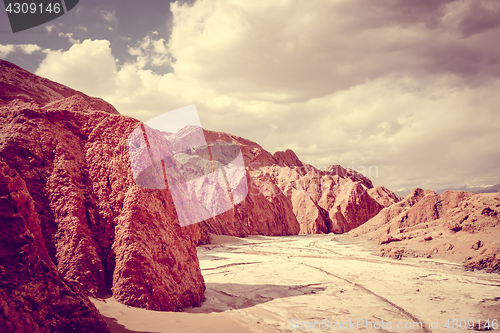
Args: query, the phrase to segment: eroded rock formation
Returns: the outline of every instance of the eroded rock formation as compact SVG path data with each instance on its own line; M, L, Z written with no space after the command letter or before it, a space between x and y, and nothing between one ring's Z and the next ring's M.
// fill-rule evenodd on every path
M277 152L272 155L254 142L223 133L204 131L208 141L231 142L240 146L249 175L248 182L250 190L248 197L237 208L237 216L232 212L204 222L201 226L211 233L244 236L254 233L262 233L260 228L269 226L276 227L276 221L286 221L284 227L289 229L277 230L276 235L299 232L303 234L336 232L343 233L357 227L376 215L383 208L401 200L390 191L382 187L374 188L370 180L358 172L335 165L319 170L310 165L303 164L293 151ZM289 214L291 206L293 214Z
M47 109L62 109L73 108L78 111L86 110L90 109L103 111L114 114L118 114L118 111L110 104L99 98L92 97L58 83L49 80L30 73L11 63L6 61L0 60L0 107L4 106L8 106L10 110L17 109L28 108L35 109L43 107ZM85 103L81 103L82 99ZM78 106L76 100L80 104Z
M462 191L446 191L439 195L430 190L415 189L401 201L383 209L379 214L358 228L348 233L354 236L364 236L377 240L382 245L381 254L400 251L402 257L405 253L411 256L442 256L464 261L465 268L470 270L479 269L498 272L500 258L498 236L500 232L500 192L475 194Z
M97 310L87 297L82 294L78 287L64 278L53 263L44 244L39 216L35 210L35 204L27 189L24 181L17 173L0 160L0 326L2 332L108 332L106 325Z
M176 310L199 305L204 298L204 283L197 260L195 244L205 237L197 226L181 228L173 209L172 199L168 190L145 190L137 187L132 176L128 154L127 135L139 125L139 121L116 113L113 107L104 101L90 97L45 79L39 78L7 62L0 62L0 75L2 82L0 114L0 159L25 182L27 192L33 200L38 225L41 256L57 268L59 283L72 285L83 300L88 295L99 297L111 294L125 304L157 310ZM10 284L5 284L1 291L11 296L15 290ZM4 261L6 270L14 269L15 261ZM7 237L5 247L16 241ZM26 298L38 297L27 292ZM80 311L87 311L83 303ZM47 298L49 308L52 299Z

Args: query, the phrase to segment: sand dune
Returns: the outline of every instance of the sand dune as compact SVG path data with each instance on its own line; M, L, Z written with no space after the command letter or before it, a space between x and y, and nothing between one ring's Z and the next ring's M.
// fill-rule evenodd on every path
M201 307L187 310L181 313L157 312L128 307L112 299L92 301L104 316L116 319L118 326L132 331L157 332L313 332L364 330L362 332L458 332L462 329L453 329L454 319L466 329L468 324L489 321L491 326L493 319L500 320L500 275L465 271L461 264L442 260L415 258L405 258L400 261L377 256L376 243L343 235L304 235L277 237L253 236L243 239L227 236L213 236L213 244L198 247L198 256L207 288L205 301ZM308 324L315 325L317 329L306 329Z

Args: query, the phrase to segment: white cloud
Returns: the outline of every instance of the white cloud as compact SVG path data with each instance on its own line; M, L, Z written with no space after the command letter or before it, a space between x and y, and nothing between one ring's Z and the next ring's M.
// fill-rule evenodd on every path
M113 11L101 10L100 13L103 19L109 22L116 20L116 13Z
M270 151L292 148L305 161L320 166L340 164L358 169L376 166L379 178L371 175L375 184L387 186L392 189L420 187L438 189L453 185L500 183L500 142L498 110L500 81L500 44L492 43L499 31L496 22L470 1L414 2L377 0L321 1L244 1L200 0L190 6L173 4L174 23L171 39L167 42L152 32L128 50L137 60L117 69L107 41L86 41L65 51L50 51L37 73L90 94L105 98L121 112L145 121L164 112L195 103L204 128L224 131L254 140ZM147 68L173 66L174 73L160 75ZM490 20L486 25L469 17L474 10Z
M86 40L79 44L75 44L67 51L59 51L45 50L47 56L37 69L36 74L67 85L72 88L77 89L89 94L99 96L106 96L114 94L116 88L115 83L117 73L115 61L111 54L110 43L107 41L96 41Z
M77 29L85 32L89 32L88 31L87 27L83 26L84 25L80 25L75 28Z
M41 47L37 46L39 45L29 44L22 44L18 45L18 48L22 50L25 54L31 54L38 51L41 51Z
M277 114L276 118L270 118L269 122L279 125L262 142L263 146L279 149L289 147L295 150L302 159L317 166L323 166L336 163L362 170L376 165L378 172L378 178L371 175L374 183L396 189L402 187L413 188L417 186L436 189L444 188L453 184L499 182L500 150L495 144L500 141L500 133L494 129L500 125L500 120L496 115L500 99L494 92L500 87L498 80L480 88L466 88L455 91L450 91L436 82L424 82L420 80L389 77L376 80L308 102L288 105L286 112L277 113L270 104L267 108L269 114Z
M59 37L63 37L68 38L68 40L73 44L77 44L81 41L73 38L73 33L65 33L59 32L58 35Z
M0 44L0 57L3 58L7 57L8 55L17 51L20 51L26 54L31 54L38 51L41 51L41 49L38 45L30 44L19 44L15 45L11 44L5 45Z
M159 39L155 39L159 32L154 31L136 43L135 47L128 47L128 54L138 57L136 61L139 67L140 68L144 68L148 65L156 67L160 67L167 66L171 64L172 60L171 54L167 48L165 39L161 38Z
M7 56L15 51L16 46L11 44L5 45L0 44L0 57L3 58L7 57Z

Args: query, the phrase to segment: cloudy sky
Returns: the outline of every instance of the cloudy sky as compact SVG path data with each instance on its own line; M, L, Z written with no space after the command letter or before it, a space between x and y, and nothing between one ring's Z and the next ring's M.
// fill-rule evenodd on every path
M436 190L467 185L476 186L500 183L500 0L279 0L208 0L170 2L159 0L82 0L72 11L48 24L12 34L5 11L0 14L0 57L40 75L111 102L121 113L146 121L162 113L195 103L202 123L206 129L223 131L253 140L269 151L293 149L302 160L319 167L337 163L366 173L376 185L383 185L394 191L419 187Z

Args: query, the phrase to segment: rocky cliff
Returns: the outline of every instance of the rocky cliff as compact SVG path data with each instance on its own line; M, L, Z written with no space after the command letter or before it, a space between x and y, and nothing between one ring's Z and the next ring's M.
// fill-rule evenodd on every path
M127 134L139 125L139 121L118 114L110 104L31 74L3 60L0 64L0 161L25 183L25 195L33 199L33 213L38 217L29 222L39 235L34 236L40 261L37 268L32 270L6 254L0 258L4 270L26 274L25 280L15 278L16 274L2 276L2 292L8 305L1 309L9 325L16 325L11 316L16 305L20 315L23 302L42 301L50 314L48 319L43 317L44 312L24 328L54 326L51 320L65 326L63 318L71 312L73 317L65 321L89 326L86 322L99 315L88 303L87 295L98 297L112 295L125 304L157 310L176 310L199 305L204 298L204 283L197 260L195 244L202 237L199 227L181 228L174 211L171 196L168 190L145 190L137 187L131 173L128 152ZM17 218L16 211L9 209L3 213L0 223L4 236L2 245L6 247L20 246L16 239L23 225L12 226L8 223L21 223L25 218ZM47 281L40 281L38 291L29 286L32 281L43 280L41 270L57 269ZM57 293L78 299L73 305L59 311L64 298L57 297ZM42 290L45 285L60 285L53 295ZM23 291L22 297L16 296L20 287ZM10 196L9 192L2 192L2 196Z
M202 229L212 233L239 236L245 236L256 233L265 234L267 229L276 227L276 222L285 221L284 225L279 223L275 234L280 235L291 233L311 234L324 233L344 233L364 223L376 215L383 208L401 200L390 191L382 187L374 188L370 180L358 172L335 165L330 166L323 170L319 170L312 166L301 162L293 151L277 152L273 155L254 142L224 133L205 131L206 140L214 142L218 141L229 142L239 145L243 155L248 174L249 193L246 199L232 211L201 223Z
M103 296L111 291L116 298L127 304L159 310L175 310L199 304L203 298L204 283L198 265L195 248L192 241L195 236L193 228L181 230L173 211L170 193L166 190L142 190L135 185L129 168L127 138L115 133L128 133L137 126L138 121L130 118L98 111L88 114L83 112L62 110L50 111L24 109L20 111L10 111L2 113L0 152L1 159L19 173L26 183L40 218L45 247L51 259L65 278L73 280L92 296Z
M195 245L209 242L208 233L244 236L252 234L273 235L312 233L345 232L360 225L378 213L384 207L400 200L387 189L374 188L370 180L355 171L336 166L322 170L303 164L291 150L271 154L254 142L224 133L204 131L206 142L229 142L239 146L246 168L248 194L242 202L224 213L201 223L181 228L169 189L145 189L137 186L131 167L128 136L141 125L139 121L119 114L110 104L32 74L8 62L0 61L0 159L4 172L0 178L3 184L20 182L21 188L6 187L1 194L7 208L14 205L16 193L22 193L31 208L21 213L10 208L2 212L1 228L4 235L12 233L14 237L4 237L4 249L22 247L29 257L12 257L6 249L0 258L3 269L14 273L2 276L2 292L5 297L2 309L6 327L18 325L10 317L19 308L33 299L42 301L50 320L35 316L25 329L33 327L65 327L80 322L83 328L102 325L95 310L88 302L86 295L100 297L111 295L125 304L156 310L176 310L199 305L204 298L204 282L199 268ZM67 308L75 315L70 319L62 319L68 313L58 309L61 298L80 300ZM34 283L41 287L57 285L52 294L30 288ZM26 244L17 240L29 231L31 235ZM39 270L52 272L51 277L44 281ZM24 290L21 299L17 296L20 289Z
M0 317L1 332L108 332L107 328L99 313L87 297L82 295L78 288L63 277L51 260L43 241L40 219L35 209L35 204L27 189L25 183L18 174L4 163L0 161Z
M500 233L500 192L475 194L462 191L446 191L439 195L429 190L415 189L401 201L383 209L379 214L358 228L348 233L353 236L362 236L377 240L381 246L381 254L399 258L406 256L439 256L464 262L464 267L469 270L482 269L491 272L500 272L500 244L498 240Z
M71 109L81 111L86 111L99 110L118 115L118 111L110 104L99 98L92 97L58 83L49 80L30 73L11 63L6 61L0 60L0 107L8 106L10 110L15 109L29 108L34 109L42 108L49 109Z

